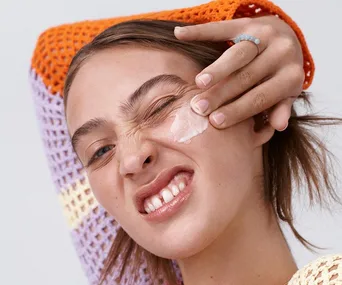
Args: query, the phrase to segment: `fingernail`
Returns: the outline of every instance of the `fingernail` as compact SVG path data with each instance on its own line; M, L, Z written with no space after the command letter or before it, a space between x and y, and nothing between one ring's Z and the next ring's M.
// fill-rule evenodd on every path
M221 113L216 113L212 115L212 118L214 122L218 125L221 125L225 120L225 116Z
M191 100L191 104L193 108L196 112L196 113L203 114L206 112L209 106L209 102L205 99L202 99L196 102L196 97L199 95L197 95Z
M283 129L279 130L279 132L285 131L286 130L288 126L288 121L286 125Z
M204 86L207 86L212 80L212 76L209 74L202 74L200 75L196 78L196 79L201 82Z
M175 27L175 33L181 34L185 34L187 32L187 28L183 27L177 27L179 26Z

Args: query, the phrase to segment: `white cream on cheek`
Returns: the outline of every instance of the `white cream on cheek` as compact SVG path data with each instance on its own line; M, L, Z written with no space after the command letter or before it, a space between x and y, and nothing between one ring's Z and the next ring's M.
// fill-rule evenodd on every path
M204 132L208 128L209 122L208 117L204 117L197 114L192 110L190 104L186 104L186 105L180 108L177 112L174 120L172 124L170 129L171 135L174 141L181 143L190 143L192 138Z

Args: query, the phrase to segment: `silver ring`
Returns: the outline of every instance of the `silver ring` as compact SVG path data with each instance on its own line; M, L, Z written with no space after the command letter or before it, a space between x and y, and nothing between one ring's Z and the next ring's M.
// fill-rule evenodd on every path
M241 34L239 35L232 41L236 44L242 41L249 41L255 44L258 50L258 54L260 53L259 46L260 42L261 43L260 39L250 35L245 34Z

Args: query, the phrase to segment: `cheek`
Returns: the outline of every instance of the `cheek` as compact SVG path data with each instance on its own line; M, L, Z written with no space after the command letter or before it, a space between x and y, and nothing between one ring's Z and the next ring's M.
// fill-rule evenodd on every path
M107 165L106 170L102 170L97 173L93 173L89 175L89 182L95 197L99 203L116 221L120 226L124 228L126 232L131 233L136 227L137 222L137 218L133 204L130 203L131 199L125 196L125 192L122 184L118 178L113 175L114 171L114 168ZM136 232L135 236L138 234Z
M212 127L203 135L201 143L201 153L209 155L202 156L207 166L209 166L209 170L213 176L219 176L217 179L231 185L237 183L243 182L245 179L249 179L249 173L251 173L253 165L252 161L253 155L252 139L250 133L250 126L249 122L243 122L224 130L217 130Z
M196 186L199 190L197 195L196 206L198 210L197 220L202 222L194 226L202 236L203 243L207 240L213 240L236 216L244 203L249 199L252 188L254 182L253 149L250 142L250 136L248 132L249 127L249 123L243 123L224 130L217 130L210 126L204 134L193 140L192 144L194 145L192 156L199 168L197 177Z
M192 140L191 144L189 144L187 154L195 161L199 168L200 173L199 178L206 189L211 189L207 191L208 199L214 198L215 203L217 198L220 199L224 196L229 200L235 198L239 198L238 196L243 193L244 189L248 189L250 184L253 179L253 171L254 167L253 163L253 149L251 131L252 126L248 120L226 129L218 130L210 125L206 131ZM235 189L241 189L238 191Z
M198 115L192 111L191 107L187 104L180 109L176 114L173 122L170 129L170 135L171 139L175 142L181 143L185 143L189 144L193 138L201 134L206 130L207 130L209 125L209 121L207 117L203 117Z
M222 205L217 211L220 215L226 212L228 207L232 215L238 205L245 199L247 194L252 188L254 181L254 151L252 143L252 139L250 130L251 126L249 122L246 121L225 130L217 130L213 128L209 128L207 132L202 137L200 151L196 156L198 159L198 164L202 167L201 171L203 175L203 182L208 188L217 190L207 192L207 202L210 198L213 204Z
M100 204L113 216L115 216L123 210L124 204L124 198L122 188L115 174L114 175L115 171L109 162L104 168L88 173L88 177L90 186L95 197Z
M205 133L209 126L209 122L208 117L204 117L196 114L192 110L189 104L187 103L176 111L166 119L163 123L156 127L150 129L149 135L155 139L160 139L169 143L173 144L173 147L177 145L182 146L190 144L192 140L196 139Z

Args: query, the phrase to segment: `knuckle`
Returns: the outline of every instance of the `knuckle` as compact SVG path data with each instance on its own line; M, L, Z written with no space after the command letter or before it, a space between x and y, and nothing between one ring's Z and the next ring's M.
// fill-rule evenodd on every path
M296 42L294 41L290 38L286 37L281 40L281 45L282 55L283 53L285 57L290 56L292 56L297 53L298 50Z
M192 39L196 40L200 40L202 37L202 33L203 33L201 28L197 27L199 28L194 29L191 31L191 35Z
M267 102L266 98L266 94L263 92L260 92L256 93L252 103L254 108L256 112L260 112L258 111L262 110L266 109L266 102Z
M244 48L240 47L239 47L235 49L235 57L236 57L242 60L243 59L246 57L246 50Z
M210 23L203 24L202 27L203 28L201 31L201 39L205 39L204 38L209 41L218 41L217 34L210 31L216 31L220 29L220 22L208 22Z
M248 17L242 17L244 18L239 18L239 22L241 23L241 26L247 26L253 24L255 24L256 20L256 18Z
M227 108L226 112L227 122L229 122L230 125L233 125L242 121L248 118L249 115L245 114L249 112L250 108L246 109L246 107L243 103L236 101L236 103L231 103L231 105L229 109Z
M236 73L236 76L242 88L251 86L252 81L252 75L250 71L246 70L241 70Z
M186 36L192 40L199 40L201 38L203 31L202 33L203 27L200 25L196 25L192 26L186 26L182 27L186 30Z
M270 24L266 24L262 26L261 31L265 38L268 38L274 35L275 33L276 32L274 27Z

